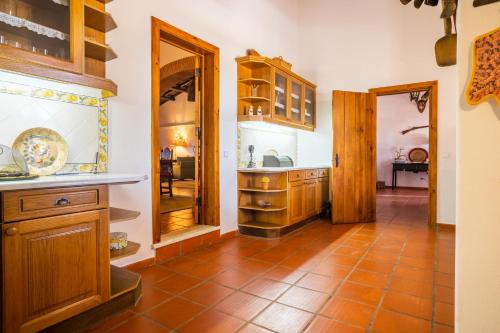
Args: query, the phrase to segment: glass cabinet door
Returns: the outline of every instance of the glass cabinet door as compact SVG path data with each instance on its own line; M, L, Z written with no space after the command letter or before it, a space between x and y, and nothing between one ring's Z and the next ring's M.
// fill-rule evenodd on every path
M276 71L275 78L275 85L274 98L275 96L274 105L274 116L286 119L287 118L288 100L288 80L286 76L277 72Z
M303 95L302 88L303 88L302 84L292 81L291 98L291 120L295 122L302 123L302 111Z
M16 59L24 59L69 71L81 73L83 60L83 0L0 0L0 52Z
M306 86L305 91L305 104L304 121L305 125L313 127L315 126L315 92L313 88L309 87Z

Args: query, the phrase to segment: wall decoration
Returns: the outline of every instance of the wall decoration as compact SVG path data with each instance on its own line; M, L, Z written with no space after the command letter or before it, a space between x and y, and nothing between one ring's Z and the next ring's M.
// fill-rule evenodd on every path
M429 91L426 91L421 97L420 94L422 92L410 92L410 101L416 103L418 111L422 114L425 110L426 106L429 99Z
M29 84L16 83L5 80L0 80L0 95L5 94L15 96L22 96L40 100L44 100L70 104L81 106L86 106L95 108L97 113L97 119L96 130L98 133L98 143L96 161L92 163L77 163L69 162L65 164L63 168L59 173L77 173L100 172L107 172L108 152L108 104L106 99L70 92L46 88Z
M497 29L477 37L474 41L472 49L472 72L470 80L465 93L465 100L471 105L477 105L492 96L500 106L500 28Z

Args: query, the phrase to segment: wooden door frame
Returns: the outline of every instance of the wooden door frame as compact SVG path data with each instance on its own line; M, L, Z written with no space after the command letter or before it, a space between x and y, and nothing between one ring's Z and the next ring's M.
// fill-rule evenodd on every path
M429 103L429 152L428 191L429 195L428 208L428 224L433 226L437 224L437 171L438 161L437 154L438 144L437 146L438 131L437 127L438 123L438 81L429 81L423 82L369 89L369 92L375 93L377 97L383 96L430 90Z
M160 200L158 187L160 172L159 122L160 96L159 92L160 88L160 42L164 41L201 56L202 60L202 96L201 121L202 149L201 204L201 224L216 226L220 226L219 193L219 48L152 16L151 21L151 73L152 77L151 94L152 105L151 110L151 166L153 241L156 245L161 239L161 231Z

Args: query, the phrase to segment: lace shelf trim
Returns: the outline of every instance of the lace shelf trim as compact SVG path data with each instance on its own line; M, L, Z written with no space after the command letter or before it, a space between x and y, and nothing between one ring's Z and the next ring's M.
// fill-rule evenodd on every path
M60 31L38 24L15 16L10 15L6 13L0 12L0 21L12 26L21 28L25 28L38 34L46 36L52 38L56 38L62 40L69 40L69 35Z

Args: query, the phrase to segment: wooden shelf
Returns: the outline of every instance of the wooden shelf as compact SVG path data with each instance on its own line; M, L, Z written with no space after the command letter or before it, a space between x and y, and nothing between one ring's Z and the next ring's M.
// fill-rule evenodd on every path
M285 192L289 190L287 189L268 189L268 190L257 188L241 188L238 190L246 192L255 192L272 193L276 193Z
M121 268L111 265L110 268L111 278L110 276L111 284L111 298L114 298L126 293L133 291L140 287L141 283L141 275L137 273Z
M246 97L240 97L240 100L252 102L269 102L270 100L269 98L263 97L250 96Z
M140 244L130 241L128 241L128 243L127 247L120 250L111 250L110 253L110 259L113 260L119 259L125 257L136 254L140 248Z
M105 4L112 2L114 0L96 0L98 1Z
M239 206L240 209L249 210L259 211L270 212L276 212L285 210L287 209L286 205L285 207L277 207L273 206L267 207L261 207L257 205L246 205L242 206Z
M139 217L141 212L124 209L112 207L110 207L110 222L113 223L121 222L125 221L134 220L138 217Z
M102 61L108 61L117 58L116 53L108 46L104 44L85 38L85 56L91 58Z
M252 221L247 221L243 223L238 224L240 225L238 226L250 227L254 228L269 229L280 229L286 226L282 225L279 225L271 223L266 222Z
M112 16L108 13L87 3L85 5L85 25L95 29L102 32L108 32L118 27Z
M267 80L263 79L255 78L247 78L245 79L240 79L239 82L242 83L251 85L256 84L270 84L271 82Z

